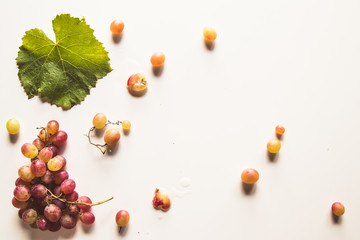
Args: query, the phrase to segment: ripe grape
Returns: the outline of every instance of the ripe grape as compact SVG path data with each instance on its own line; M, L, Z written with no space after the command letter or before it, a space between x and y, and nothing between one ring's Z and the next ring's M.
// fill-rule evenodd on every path
M38 150L39 151L43 149L45 145L45 143L39 138L37 138L33 140L32 144L36 146Z
M113 146L116 145L120 138L120 133L117 129L111 128L113 129L109 129L105 132L104 139L105 143L109 146Z
M122 20L118 19L115 20L111 23L110 28L111 32L116 35L121 34L124 28L124 22Z
M47 164L48 169L51 171L58 171L64 167L65 167L66 163L66 159L62 156L60 155L55 156L54 158L50 159L48 163Z
M58 199L53 199L52 202L54 204L62 210L64 210L66 208L66 204Z
M42 141L47 142L49 140L49 136L50 136L47 130L43 128L44 129L41 129L38 136Z
M46 172L46 163L45 165L44 161L38 159L34 161L31 164L31 171L35 177L42 177Z
M12 205L16 208L24 209L25 208L28 206L28 202L21 201L17 200L14 196L12 199Z
M127 225L129 221L129 213L125 210L121 210L119 211L118 211L115 218L116 222L117 225L121 227L123 227Z
M54 180L54 173L50 172L52 171L46 170L45 174L41 177L41 182L42 180L45 184L49 184L53 182Z
M53 152L51 148L50 147L46 147L42 149L39 153L38 158L46 163L53 157Z
M79 197L77 201L80 203L85 203L92 204L92 202L90 198L86 196L82 196L80 197ZM81 210L85 211L89 211L91 208L91 206L87 205L78 204L78 206Z
M31 196L30 190L27 186L23 185L19 185L17 186L16 186L13 193L14 193L14 197L19 201L21 201L23 202L28 200Z
M53 145L57 146L61 146L65 144L67 140L68 137L66 132L61 130L57 132L53 135L51 137L50 141L51 141Z
M19 123L16 119L12 118L13 119L9 119L6 124L7 131L11 134L16 134L18 133L20 129L20 125Z
M278 136L282 136L284 134L285 130L286 129L282 126L278 125L277 127L276 125L275 131Z
M65 194L69 194L73 192L76 186L76 184L74 180L70 179L68 179L64 180L61 184L61 191Z
M53 204L49 204L49 205L45 207L44 212L44 214L47 220L49 220L51 222L56 222L60 219L61 215L61 210L57 205Z
M30 166L23 166L19 168L18 173L19 177L24 181L27 182L31 182L35 177L31 170Z
M26 210L25 210L22 215L22 218L24 222L28 224L32 224L36 222L37 218L38 214L37 216L37 211L31 208L30 208Z
M155 67L159 67L163 65L165 61L165 55L161 52L158 52L154 53L151 57L151 64Z
M43 198L45 197L47 193L47 189L44 185L40 184L36 184L32 186L30 192L31 190L31 196L35 198Z
M76 217L79 215L80 211L79 207L75 204L72 204L68 206L68 213L73 216Z
M35 158L38 154L38 149L34 144L30 143L26 143L22 145L21 150L22 154L26 157L31 159Z
M208 41L212 42L216 39L217 35L216 30L214 28L210 27L204 27L203 32L204 38Z
M280 151L281 145L280 141L276 138L275 138L271 140L270 140L267 145L267 148L270 153L276 153Z
M60 219L60 222L61 226L65 228L66 229L71 229L75 227L77 223L77 219L69 214L67 213L63 215L62 215Z
M343 204L339 202L336 202L332 204L332 211L334 215L338 216L338 217L343 215L345 212L345 208Z
M259 178L259 172L258 174L257 170L251 168L247 168L249 169L246 169L242 172L241 177L242 181L247 184L253 184L257 182Z
M93 213L89 212L84 212L80 214L80 219L82 223L89 225L94 223L95 219L95 217Z
M67 201L74 202L78 199L78 193L76 191L72 191L74 192L65 195L65 198Z
M52 190L52 192L54 195L59 197L60 195L61 197L62 191L61 193L60 185L55 185Z
M52 120L48 122L46 128L47 131L49 135L52 135L56 133L59 129L59 124L56 120Z
M129 120L126 120L122 121L122 128L125 130L129 130L131 126L131 124Z
M57 155L58 149L56 146L52 145L48 146L48 148L50 148L52 150L53 154L53 156L56 156Z
M18 177L15 182L15 186L22 185L27 185L28 183L24 181L19 177Z
M49 229L50 225L46 218L43 216L41 215L37 217L36 223L37 227L42 231L45 231Z
M93 120L93 124L95 128L100 129L104 128L107 122L107 118L105 114L101 113L97 113L94 117Z
M54 180L55 184L60 184L65 180L69 178L69 175L67 171L65 170L61 170L59 171L54 173Z

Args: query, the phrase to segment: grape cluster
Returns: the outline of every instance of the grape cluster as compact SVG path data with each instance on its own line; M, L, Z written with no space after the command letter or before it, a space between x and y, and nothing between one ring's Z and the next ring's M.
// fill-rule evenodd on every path
M19 208L19 217L26 223L43 231L48 230L55 232L62 228L71 229L76 226L78 219L85 224L92 224L95 220L94 214L90 212L91 206L100 203L93 204L90 198L86 196L79 196L75 189L76 185L75 181L69 178L69 173L65 170L66 160L62 155L57 154L59 147L63 146L67 140L67 133L59 129L59 123L54 120L48 122L47 126L41 129L38 137L31 143L26 143L22 145L21 150L22 154L31 160L31 164L20 167L18 171L19 178L15 182L14 196L12 200L13 207Z

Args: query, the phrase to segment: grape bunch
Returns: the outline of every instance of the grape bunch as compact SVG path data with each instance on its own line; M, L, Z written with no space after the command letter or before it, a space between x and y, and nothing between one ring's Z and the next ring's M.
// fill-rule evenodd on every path
M19 178L16 179L13 199L12 203L15 208L19 208L18 214L23 221L28 224L43 231L48 230L54 232L62 228L71 229L76 226L78 219L85 224L93 224L95 220L95 216L90 210L93 205L97 205L112 199L111 198L101 202L93 204L90 198L86 196L79 196L75 189L76 185L75 181L69 178L69 173L65 170L66 160L62 155L57 154L60 147L66 143L67 139L67 133L59 129L59 123L54 120L50 120L45 128L41 128L39 135L32 143L26 143L22 145L21 150L22 154L31 160L31 164L20 167L18 171Z

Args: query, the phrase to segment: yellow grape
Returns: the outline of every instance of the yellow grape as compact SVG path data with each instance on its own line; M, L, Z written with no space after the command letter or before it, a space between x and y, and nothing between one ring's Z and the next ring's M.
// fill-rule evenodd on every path
M281 145L280 141L278 139L274 138L275 139L270 140L267 145L267 148L270 153L276 153L280 151Z
M120 133L117 129L111 128L113 129L110 129L105 132L104 139L105 143L109 146L113 146L116 145L120 138Z
M131 126L131 124L129 120L126 120L122 121L122 128L125 130L129 130Z
M19 123L16 119L12 118L13 119L9 119L6 124L7 131L11 134L16 134L18 133L20 129L20 125Z
M212 42L217 38L217 34L215 29L211 27L204 27L203 32L204 38L208 41Z
M155 67L159 67L163 65L165 61L165 57L164 53L160 52L157 52L153 54L151 58L151 64Z
M105 127L106 123L107 123L107 119L106 115L105 115L102 113L98 113L94 116L93 120L93 124L95 128L100 129L104 127Z

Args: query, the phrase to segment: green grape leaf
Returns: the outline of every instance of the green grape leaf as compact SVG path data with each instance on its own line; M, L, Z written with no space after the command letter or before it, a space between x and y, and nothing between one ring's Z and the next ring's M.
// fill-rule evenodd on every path
M108 54L102 45L93 34L94 30L82 20L70 16L70 14L62 14L57 16L52 22L53 28L55 35L56 43L49 39L42 30L36 28L25 32L25 36L22 38L23 44L20 48L17 58L17 64L19 69L18 74L21 83L29 99L37 95L43 99L51 103L64 108L70 108L75 105L80 103L90 93L90 89L96 86L97 80L104 77L112 70L110 66Z

